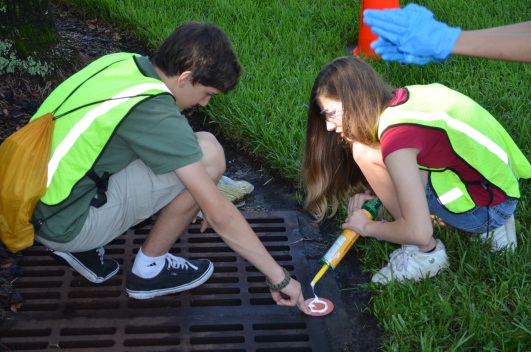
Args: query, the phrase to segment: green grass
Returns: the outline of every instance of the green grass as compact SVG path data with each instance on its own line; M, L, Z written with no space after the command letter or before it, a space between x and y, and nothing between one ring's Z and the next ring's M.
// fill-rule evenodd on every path
M245 71L237 89L227 96L216 97L206 110L212 120L220 125L221 133L232 138L294 184L300 183L300 163L304 140L306 112L310 89L319 70L334 57L344 55L344 48L357 42L361 1L343 0L271 0L267 1L241 0L61 0L113 21L134 32L155 47L162 40L180 23L191 20L215 22L228 34ZM392 351L457 351L461 350L514 351L531 351L531 308L530 299L531 245L529 225L531 221L531 181L522 181L523 197L516 214L519 245L515 255L492 255L485 247L470 241L461 233L444 229L435 232L446 245L452 268L432 279L413 284L399 284L382 287L369 285L353 289L370 289L372 293L371 312L377 317L384 332L381 349ZM440 82L473 98L498 118L530 160L531 152L531 65L460 57L454 57L445 62L421 67L376 61L372 65L387 81L396 86ZM420 0L416 3L432 8L436 18L464 29L476 29L530 20L531 12L528 1L512 0ZM363 253L365 269L374 272L384 265L395 245L362 238L355 247Z

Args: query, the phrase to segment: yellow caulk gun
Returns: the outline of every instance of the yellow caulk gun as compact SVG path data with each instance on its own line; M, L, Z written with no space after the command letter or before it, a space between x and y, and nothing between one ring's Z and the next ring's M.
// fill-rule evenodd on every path
M311 286L314 287L328 269L330 267L334 270L359 237L359 235L350 229L345 229L326 253L321 259L322 267L311 282ZM374 199L365 203L362 208L370 219L374 219L377 215L381 202L378 198L374 198Z

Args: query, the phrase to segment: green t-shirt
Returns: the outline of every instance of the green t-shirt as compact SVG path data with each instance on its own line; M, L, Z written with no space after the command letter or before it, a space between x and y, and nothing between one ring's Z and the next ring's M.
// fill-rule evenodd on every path
M144 101L131 110L128 116L124 118L95 164L94 169L99 176L106 172L113 174L124 168L132 161L139 158L157 174L167 173L200 160L202 153L195 134L187 120L181 113L173 98L168 95L161 95ZM44 222L38 232L39 236L52 241L65 243L70 241L81 231L89 211L90 203L96 192L93 181L86 177L77 183L67 200L60 204L52 207L39 202L33 216L38 219L43 219L63 208L60 212ZM147 57L136 58L140 70L147 76L160 79L150 63Z

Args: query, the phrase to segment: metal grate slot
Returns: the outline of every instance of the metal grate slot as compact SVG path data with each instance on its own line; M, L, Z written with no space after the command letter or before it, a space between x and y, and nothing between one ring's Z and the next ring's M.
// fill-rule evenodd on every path
M216 288L211 290L204 287L209 284L205 284L205 286L195 289L194 290L193 295L203 295L212 294L216 295L233 294L238 294L240 293L240 289L236 287L225 287L227 286L220 287L216 287Z
M28 312L45 312L54 311L58 310L59 306L59 304L42 302L43 303L37 304L31 303L29 302L24 305L20 310L19 308L19 313ZM24 299L26 299L25 297L24 295Z
M177 325L170 325L166 326L125 326L125 334L136 334L140 335L144 334L167 333L179 333L181 328Z
M243 331L244 327L242 324L234 324L230 325L194 325L190 326L190 331L193 332L218 332L223 331L221 332L232 331Z
M280 352L325 352L329 350L324 333L323 319L305 316L295 308L277 306L264 283L265 277L253 266L234 252L210 229L208 233L199 233L200 224L192 224L172 248L171 253L190 259L206 257L214 263L214 273L206 283L193 290L147 300L134 300L125 295L126 274L130 269L136 254L153 225L153 221L147 221L128 231L105 247L106 255L117 260L122 268L115 277L101 284L93 284L51 257L44 247L36 245L26 250L19 263L24 275L13 283L24 299L24 304L18 313L9 313L0 332L0 347L13 351L61 350L66 351L122 351L239 352ZM302 282L309 282L306 259L300 237L296 212L249 212L243 214L271 254L293 277Z
M180 339L175 337L161 337L159 338L151 338L131 339L127 339L124 343L124 347L142 347L165 346L180 346Z
M30 351L43 350L47 349L48 345L47 342L16 342L8 345L4 345L6 349L14 351Z
M214 298L216 299L202 300L195 300L191 301L191 306L194 307L222 307L241 306L242 304L242 300L238 299L230 299Z
M96 336L103 335L111 335L115 334L116 330L116 328L107 327L103 327L99 328L98 327L94 328L70 328L62 329L60 333L61 336L83 336L98 335Z
M100 284L94 284L86 280L80 275L78 273L72 272L73 277L70 283L71 287L76 288L84 288L91 289L94 291L99 290L103 287L116 287L120 288L123 282L121 278L118 279L112 278ZM121 274L120 270L117 274Z
M21 281L16 284L17 289L23 289L29 288L27 289L35 288L33 289L52 288L60 288L63 284L63 282L56 279L58 281L42 281L38 280L34 281L25 281L19 280Z
M122 294L121 290L114 290L112 291L108 290L99 290L95 291L80 291L70 292L68 296L68 297L72 299L81 298L95 298L93 297L103 298L107 297L108 298L118 297Z
M223 277L219 276L219 277L209 279L209 283L212 284L220 284L237 283L239 282L239 278L237 277Z
M193 345L216 345L223 344L240 343L244 343L246 339L242 336L228 336L224 335L226 336L204 337L199 337L191 338L189 342Z
M34 271L29 269L24 271L24 276L27 277L36 277L36 278L44 276L49 277L61 277L65 274L65 270L57 269L52 269L48 270L44 269L39 271Z
M52 300L56 300L60 298L60 293L58 292L50 292L40 291L38 292L27 292L24 294L24 298L29 301L30 300L37 300L37 299L41 300L45 300L47 299Z
M20 329L22 330L12 331L6 331L2 333L2 336L11 337L31 337L44 336L48 336L50 335L52 330L50 329Z
M67 341L61 340L56 344L62 349L68 349L73 348L80 349L95 348L99 348L114 347L114 340L83 340L79 339L74 341Z
M189 249L189 253L233 253L231 249L228 247L217 247L203 246L205 247L195 248L191 248Z
M73 312L83 310L109 310L118 309L120 306L119 302L115 302L107 300L89 301L74 300L70 300L65 306L65 310Z
M289 336L281 335L270 335L256 336L255 339L256 342L285 342L306 341L304 342L309 341L309 336L306 334L294 334Z
M145 300L138 300L130 299L127 303L127 307L131 309L158 309L173 308L177 308L181 307L181 301L174 294L171 299L167 299Z

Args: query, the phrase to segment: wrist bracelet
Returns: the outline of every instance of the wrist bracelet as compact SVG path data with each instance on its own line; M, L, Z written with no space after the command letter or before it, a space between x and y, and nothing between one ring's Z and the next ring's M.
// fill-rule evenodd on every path
M278 284L277 285L273 285L269 279L267 277L265 281L270 290L278 292L285 288L289 283L291 279L291 277L288 271L284 268L282 268L284 272L285 276L284 280Z
M383 223L388 222L384 219L382 219L376 230L376 233L375 238L380 241L384 241L379 237L379 232L380 228Z

